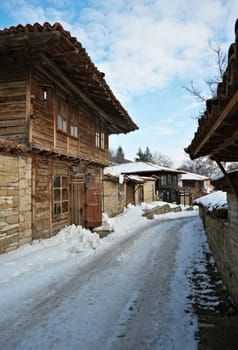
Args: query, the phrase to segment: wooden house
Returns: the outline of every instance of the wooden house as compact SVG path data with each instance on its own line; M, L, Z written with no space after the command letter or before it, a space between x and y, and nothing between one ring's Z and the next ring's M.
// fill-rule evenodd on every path
M207 177L198 174L187 172L185 173L180 175L179 178L178 182L178 186L181 187L181 204L190 205L192 205L193 201L198 198L207 194L212 191L212 187L210 184L210 179Z
M218 181L213 181L212 184L218 188L227 192L228 212L227 219L218 217L213 218L209 215L204 214L203 218L208 237L209 243L221 272L224 280L238 303L238 266L237 262L238 250L238 180L237 173L227 173L222 162L238 162L238 120L237 116L238 110L238 20L235 26L235 41L230 46L228 53L228 63L222 80L217 87L217 95L212 99L207 100L205 113L199 120L198 128L190 145L186 149L192 160L202 156L208 156L217 163L223 174L223 179Z
M37 23L33 25L18 26L0 30L0 214L1 218L0 231L0 253L12 249L35 238L49 237L67 224L77 224L91 228L101 224L102 202L102 170L108 163L108 139L110 134L130 132L138 128L111 90L104 78L104 74L100 72L91 60L86 51L76 39L58 23L51 25L47 23L41 25Z
M109 217L114 216L122 212L123 212L124 208L130 204L135 205L139 205L143 202L150 202L155 200L155 185L156 179L153 177L143 177L135 175L118 174L113 167L109 167L104 169L104 179L103 183L104 195L104 203L103 207L105 213L107 213Z
M120 205L120 207L129 203L134 204L139 204L143 202L150 202L156 200L163 200L161 201L180 203L180 189L178 187L178 175L184 172L183 171L162 167L158 165L147 162L134 162L111 166L104 169L104 204L106 209L107 207L106 199L107 201L111 196L109 188L113 186L115 190L114 193L117 193L116 187L120 187L120 174L125 179L124 200ZM109 186L108 181L112 181ZM114 196L114 200L116 200L116 196Z
M154 186L154 192L157 199L171 203L175 203L180 204L180 197L179 193L180 189L178 187L178 180L179 174L185 173L182 171L161 166L148 162L136 162L132 163L123 164L118 166L117 171L121 171L122 174L133 175L137 175L141 177L154 177L156 180Z

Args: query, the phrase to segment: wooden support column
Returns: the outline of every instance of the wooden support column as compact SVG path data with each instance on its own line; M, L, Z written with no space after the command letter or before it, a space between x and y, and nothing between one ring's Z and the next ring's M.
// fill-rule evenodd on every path
M225 169L223 166L220 161L216 160L215 160L217 164L221 170L224 175L225 178L228 184L231 189L232 193L238 198L238 192L236 188L232 182Z

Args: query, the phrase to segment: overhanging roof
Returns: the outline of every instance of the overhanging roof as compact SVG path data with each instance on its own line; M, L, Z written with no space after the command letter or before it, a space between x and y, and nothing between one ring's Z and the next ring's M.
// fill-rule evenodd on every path
M190 145L185 150L190 156L192 160L202 156L209 156L213 159L219 161L238 161L238 19L235 26L236 41L230 45L228 56L228 62L226 70L223 76L223 81L217 85L217 97L206 101L206 110L199 120L198 123L198 128Z
M55 67L68 77L74 84L80 93L87 98L104 113L107 117L109 133L126 133L138 129L138 127L133 121L127 112L115 96L106 82L104 78L104 73L100 72L91 60L85 49L81 45L76 38L71 36L70 32L64 30L61 24L57 23L53 25L46 23L42 25L36 23L33 25L20 25L0 30L0 56L1 60L9 59L9 64L17 60L21 60L27 63L26 58L30 59L39 58L51 71Z

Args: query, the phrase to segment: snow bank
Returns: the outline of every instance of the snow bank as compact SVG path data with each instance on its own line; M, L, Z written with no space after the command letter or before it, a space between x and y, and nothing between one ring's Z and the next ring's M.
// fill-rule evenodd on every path
M162 201L152 201L154 202L146 203L142 203L141 208L142 206L142 210L150 210L157 207L162 207L166 205L167 205L171 208L173 208L180 207L182 211L183 210L187 210L186 209L191 206L189 206L179 205L174 203L170 203Z
M2 286L10 281L17 283L18 279L29 276L33 277L42 272L43 273L47 270L47 274L53 276L57 269L66 262L69 265L75 262L79 262L83 260L88 259L93 255L99 253L108 247L119 242L125 235L128 236L136 233L142 226L148 222L148 219L142 216L144 206L135 206L129 205L123 213L112 218L108 218L106 214L103 215L103 228L114 232L101 240L99 235L79 226L72 225L64 228L56 235L47 239L34 240L31 244L28 244L12 252L0 255L0 282ZM165 218L174 218L183 215L183 211L179 213L170 213L161 215L161 220ZM147 205L151 207L159 204L158 201ZM193 215L193 213L184 212L184 215Z

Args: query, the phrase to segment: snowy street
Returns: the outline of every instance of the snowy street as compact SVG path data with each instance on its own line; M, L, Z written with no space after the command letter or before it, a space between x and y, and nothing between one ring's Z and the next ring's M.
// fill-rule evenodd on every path
M130 208L120 216L109 220L114 226L114 231L111 235L99 240L95 234L92 240L84 238L91 234L85 231L81 236L78 248L76 238L77 234L67 231L56 237L21 248L14 252L0 256L0 307L1 311L0 330L0 348L5 350L50 349L58 350L73 349L87 350L106 349L162 349L191 350L197 348L195 333L197 329L197 320L190 307L187 297L190 293L188 278L192 265L199 261L202 244L206 241L201 222L196 211L158 215L152 220L147 220L141 216L140 208ZM66 239L67 235L74 237L74 245L70 246Z

